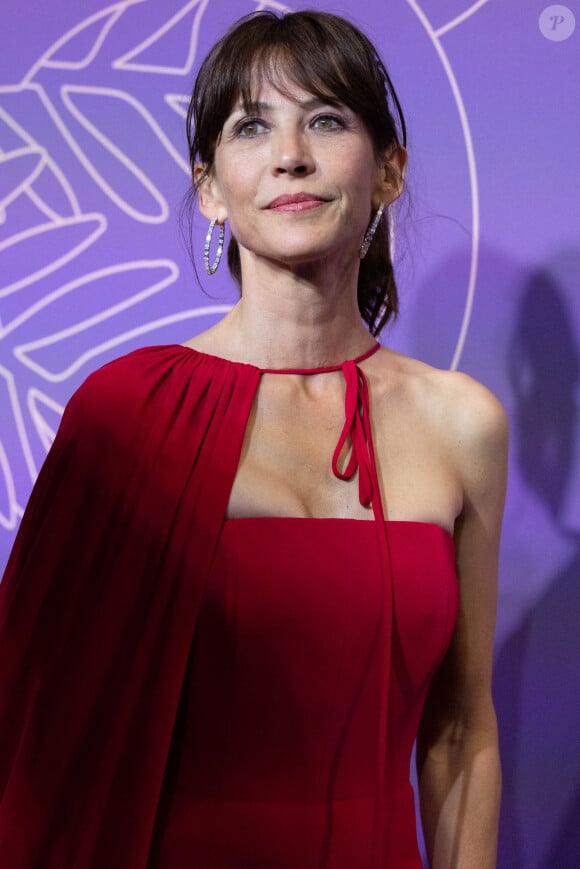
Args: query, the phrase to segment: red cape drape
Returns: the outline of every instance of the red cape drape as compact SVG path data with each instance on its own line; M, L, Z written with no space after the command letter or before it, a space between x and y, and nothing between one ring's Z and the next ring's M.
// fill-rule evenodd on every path
M204 583L225 512L260 371L254 366L235 364L174 345L141 349L110 363L89 377L68 403L59 430L30 498L0 590L0 862L11 869L52 869L96 867L141 869L146 863L179 697ZM196 572L183 571L184 552L195 553Z

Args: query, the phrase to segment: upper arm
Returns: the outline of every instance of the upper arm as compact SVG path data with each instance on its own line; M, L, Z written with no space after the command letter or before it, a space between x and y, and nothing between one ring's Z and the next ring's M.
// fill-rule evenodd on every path
M463 506L455 526L456 564L460 594L460 606L457 624L448 652L430 688L422 724L422 737L430 742L457 737L467 727L496 727L491 694L491 677L497 594L497 578L500 534L506 485L508 432L507 417L501 404L488 390L463 375L458 375L458 388L453 394L454 409L449 430L449 448L463 494Z

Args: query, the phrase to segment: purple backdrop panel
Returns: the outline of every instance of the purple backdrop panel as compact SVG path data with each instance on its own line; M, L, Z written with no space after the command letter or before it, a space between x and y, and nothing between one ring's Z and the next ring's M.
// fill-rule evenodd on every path
M495 683L504 771L499 867L543 869L580 866L580 697L577 674L580 645L580 446L578 414L580 367L580 220L579 5L517 0L502 4L488 0L414 0L288 4L238 0L126 0L122 2L51 0L49 13L30 1L4 0L1 13L0 50L0 570L4 565L33 481L54 435L65 402L90 371L110 359L144 344L181 342L215 322L234 302L237 294L222 272L198 286L179 233L178 211L189 182L184 126L188 96L199 61L230 22L253 9L316 8L345 14L369 33L386 59L409 122L409 196L396 209L396 250L401 286L401 319L383 335L383 341L439 367L459 367L489 386L507 406L512 428L509 487L501 560ZM193 242L201 267L205 220L195 222Z

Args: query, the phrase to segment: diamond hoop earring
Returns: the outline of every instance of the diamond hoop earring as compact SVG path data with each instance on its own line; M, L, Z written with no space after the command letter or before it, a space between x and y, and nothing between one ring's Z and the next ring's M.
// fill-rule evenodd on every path
M220 229L219 232L218 244L213 264L210 266L209 254L210 256L210 246L215 226L218 222L218 218L213 218L210 223L205 240L204 249L204 266L208 275L212 275L216 272L220 262L223 251L225 235L225 224L219 224Z
M381 203L378 208L373 220L366 232L359 252L359 259L364 259L367 254L376 232L380 221L384 211L385 204Z

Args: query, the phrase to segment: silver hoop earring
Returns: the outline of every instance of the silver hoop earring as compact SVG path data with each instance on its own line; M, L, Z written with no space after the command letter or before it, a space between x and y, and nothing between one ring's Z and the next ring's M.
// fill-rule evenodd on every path
M225 224L219 224L220 229L219 233L218 244L213 264L211 266L209 257L210 253L210 246L215 226L218 222L218 218L213 218L210 223L205 240L204 249L204 266L208 275L212 275L216 272L220 262L223 251L225 235Z
M359 253L359 259L364 259L367 254L376 232L380 221L384 211L385 204L381 203L378 208L374 218L367 229Z

